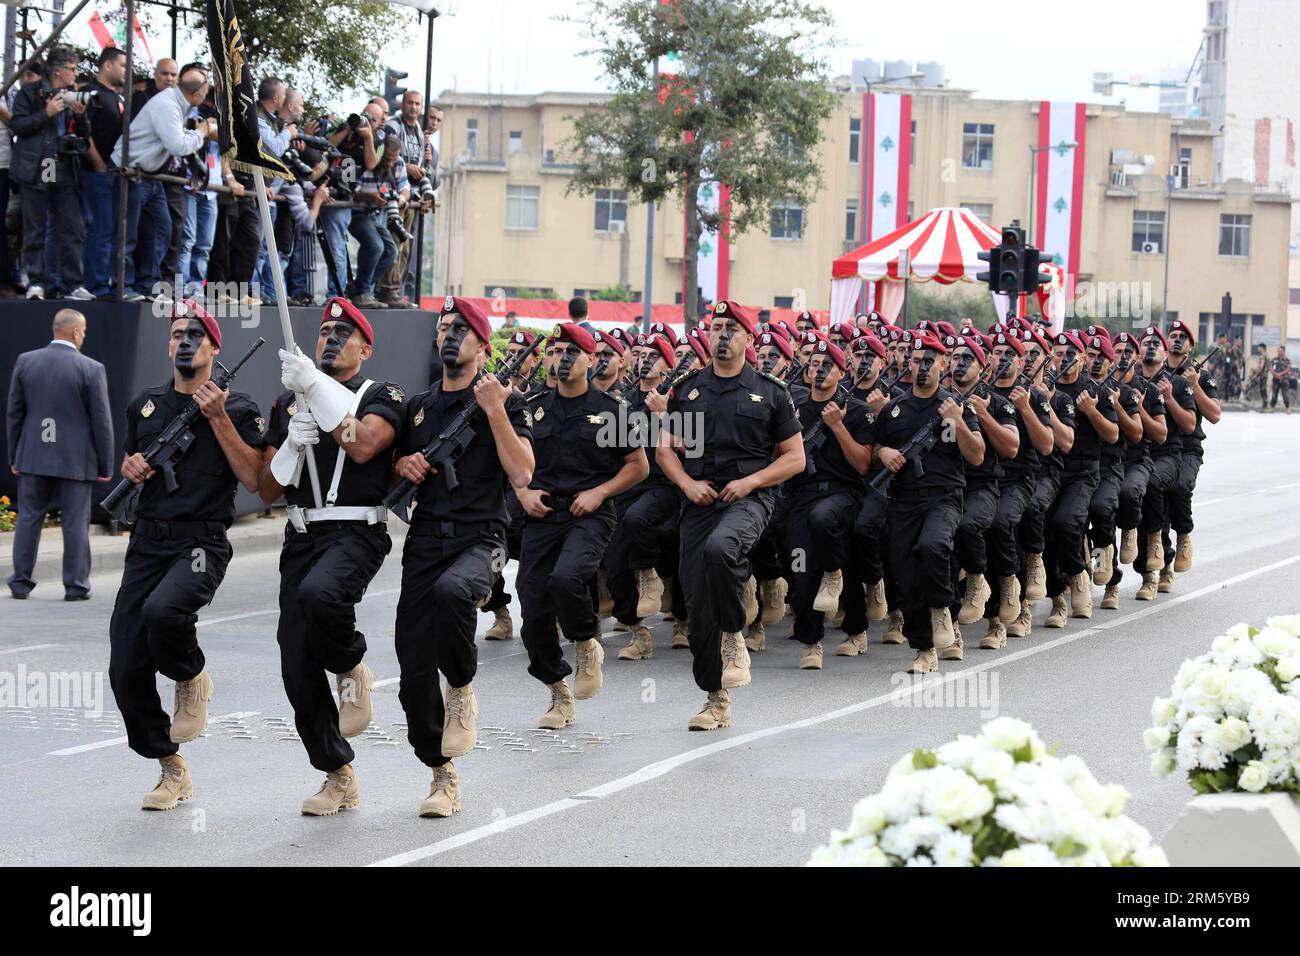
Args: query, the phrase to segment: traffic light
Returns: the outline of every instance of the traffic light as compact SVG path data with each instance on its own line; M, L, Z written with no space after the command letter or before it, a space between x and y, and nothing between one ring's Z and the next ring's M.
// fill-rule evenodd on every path
M1051 256L1031 246L1025 249L1023 281L1023 291L1029 293L1035 293L1040 286L1051 282L1051 277L1040 272L1040 264L1051 261Z
M405 71L397 70L391 67L386 67L384 75L384 82L383 97L389 103L390 113L396 113L400 111L401 99L406 92L406 88L397 85L398 81L405 79L409 74Z
M990 292L995 293L999 292L996 272L991 271L981 271L976 274L977 281L984 282L988 285ZM1001 245L995 245L989 249L978 251L976 256L981 260L993 264L999 261L1001 250Z
M1024 273L1025 248L1023 230L1016 225L1003 227L1001 243L988 250L977 253L979 259L990 263L990 271L977 273L977 280L987 282L991 292L1012 295L1019 293Z

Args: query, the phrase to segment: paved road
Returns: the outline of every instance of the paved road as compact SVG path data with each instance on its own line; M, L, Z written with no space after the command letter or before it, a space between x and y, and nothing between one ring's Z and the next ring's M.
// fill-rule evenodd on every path
M768 652L754 655L754 683L733 693L734 727L710 734L688 733L684 726L703 700L690 677L688 652L668 649L668 624L655 626L656 659L634 663L613 660L624 636L607 637L606 683L597 699L579 703L579 722L559 735L532 731L549 695L527 675L521 642L480 643L480 743L487 748L459 760L466 810L448 821L420 820L414 813L429 780L404 739L391 637L400 562L391 556L359 611L371 648L367 658L378 679L373 732L356 745L363 806L334 818L303 818L297 808L321 780L291 733L292 718L280 684L275 639L275 554L239 557L199 626L217 688L209 736L183 748L196 782L196 798L170 814L142 813L138 798L155 783L157 768L128 751L106 682L107 622L117 575L95 579L96 600L64 605L56 582L23 603L4 601L0 624L0 671L103 673L104 713L97 717L39 706L0 708L0 763L9 811L0 817L0 863L94 865L351 864L801 864L832 827L845 825L854 800L878 787L890 763L911 747L939 744L999 713L1029 720L1060 753L1079 752L1102 781L1121 783L1131 791L1130 813L1159 837L1190 795L1184 784L1151 776L1141 741L1152 697L1166 692L1178 664L1233 622L1300 610L1300 426L1294 418L1238 413L1213 428L1197 501L1196 566L1154 604L1133 602L1134 575L1125 577L1122 606L1056 632L1042 629L996 653L971 648L961 664L945 663L923 699L916 701L896 677L911 653L878 643L884 625L873 625L866 659L827 658L824 672L800 672L787 624L769 629Z

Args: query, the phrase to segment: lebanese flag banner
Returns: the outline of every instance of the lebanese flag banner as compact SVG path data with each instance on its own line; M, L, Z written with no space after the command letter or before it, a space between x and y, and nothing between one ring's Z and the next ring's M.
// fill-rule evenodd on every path
M1072 298L1078 280L1085 157L1086 103L1056 103L1044 101L1040 103L1038 145L1040 150L1036 178L1036 246L1051 256L1051 261L1064 270L1064 290L1067 298Z
M865 244L883 236L906 224L909 186L912 98L909 94L873 93L864 95L863 108L868 163L863 163L860 207L865 213L861 227L861 241Z
M88 29L101 50L111 47L125 50L126 45L125 26L125 10L110 10L107 23L97 8L87 22ZM133 18L132 22L136 45L135 54L142 62L152 65L154 61L146 37L137 18Z
M729 246L726 224L729 207L729 191L726 186L718 183L704 182L698 188L698 207L711 213L720 212L723 218L723 229L711 230L702 226L699 239L697 257L697 283L700 289L701 301L713 303L729 297Z

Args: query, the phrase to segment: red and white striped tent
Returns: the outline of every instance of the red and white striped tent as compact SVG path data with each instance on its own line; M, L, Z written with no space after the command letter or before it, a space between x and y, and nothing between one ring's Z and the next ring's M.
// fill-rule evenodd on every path
M966 208L940 207L930 211L920 218L835 260L832 269L831 322L851 320L865 281L874 283L874 307L892 321L901 309L904 276L900 275L900 253L906 249L909 256L909 277L911 281L949 283L961 281L974 282L976 273L987 270L989 264L977 258L977 252L988 249L1000 242L1000 233Z

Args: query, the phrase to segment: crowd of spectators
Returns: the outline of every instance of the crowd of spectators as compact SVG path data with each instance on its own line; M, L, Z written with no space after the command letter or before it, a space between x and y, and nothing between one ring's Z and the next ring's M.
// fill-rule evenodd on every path
M94 75L79 75L77 54L59 49L26 64L17 84L0 99L0 210L19 207L16 235L0 229L0 298L153 300L204 294L220 304L275 302L277 294L252 176L233 168L221 157L210 73L206 64L159 60L152 77L134 80L129 121L126 116L127 64L123 51L109 47L100 54ZM266 176L275 240L291 304L314 304L341 293L365 308L408 308L414 295L414 238L420 216L434 211L438 156L430 140L440 127L443 113L414 90L405 93L393 114L383 97L374 97L356 114L307 118L303 95L280 79L267 76L257 86L257 121L263 152L282 161L293 177ZM119 250L124 251L124 277L120 290L116 279ZM127 181L125 210L119 188L124 175Z

